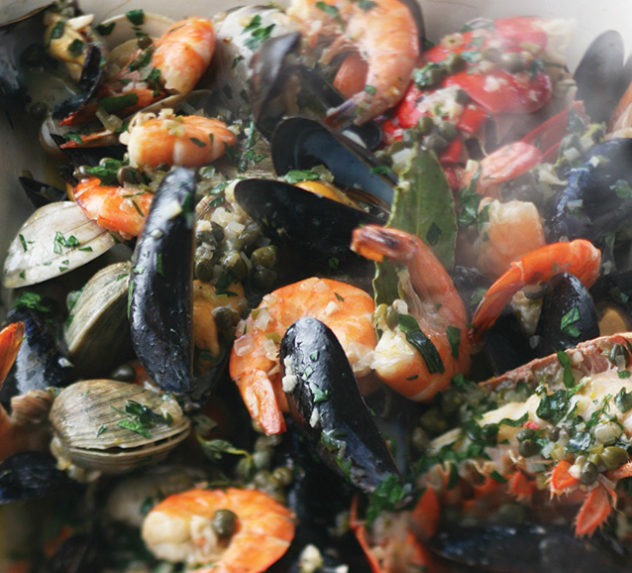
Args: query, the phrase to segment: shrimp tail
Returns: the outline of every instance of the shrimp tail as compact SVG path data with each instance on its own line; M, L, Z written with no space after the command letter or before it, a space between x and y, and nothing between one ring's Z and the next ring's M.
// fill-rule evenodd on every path
M245 404L253 420L256 420L267 435L277 434L285 432L286 428L285 421L272 383L266 374L260 370L255 370L254 372L238 380L237 384Z
M325 118L325 123L330 127L338 129L344 128L355 122L359 125L368 121L370 117L363 118L358 112L362 105L363 97L363 93L359 92L349 98L335 108L329 110Z

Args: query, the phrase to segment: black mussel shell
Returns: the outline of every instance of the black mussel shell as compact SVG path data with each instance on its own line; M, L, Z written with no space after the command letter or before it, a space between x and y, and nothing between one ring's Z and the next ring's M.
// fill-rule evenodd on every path
M235 199L244 210L265 229L266 233L279 241L303 250L313 256L331 261L333 257L339 260L360 259L350 248L352 231L355 227L373 222L379 224L380 220L364 211L350 207L286 183L273 180L257 179L248 179L238 182L235 188Z
M516 315L512 312L504 312L489 330L486 335L486 342L483 352L491 368L493 375L497 376L528 362L534 357L533 351L530 346L528 337L525 333Z
M292 117L284 120L277 127L271 139L272 156L275 169L280 176L291 170L304 170L320 165L326 166L332 174L337 185L346 188L357 188L383 202L388 209L392 203L394 195L394 186L397 181L396 175L378 161L374 155L344 135L329 129L320 122L304 117Z
M72 486L74 482L62 471L56 468L56 460L49 454L28 451L18 453L8 457L0 463L0 504L40 498L58 494L64 489Z
M105 65L103 67L104 56L102 48L97 44L91 43L87 47L82 73L78 83L78 94L64 101L56 107L52 115L54 119L62 119L70 114L79 110L94 96L104 76Z
M575 71L574 78L577 84L577 99L583 100L586 110L592 121L597 122L607 122L613 110L626 88L630 78L626 78L624 72L624 48L623 39L617 31L609 30L601 34L591 43Z
M300 33L294 32L267 40L253 57L251 64L252 71L251 82L251 103L256 126L265 138L270 138L276 126L284 117L298 109L300 113L323 119L329 109L337 107L346 101L342 95L323 75L320 71L299 62ZM362 126L350 126L348 130L352 132L370 149L375 149L380 145L382 138L381 128L374 122L368 122Z
M519 523L507 525L466 526L459 524L443 525L437 534L428 544L431 550L448 560L468 566L465 571L488 571L512 573L558 572L563 573L622 573L629 570L629 557L626 550L616 541L600 532L587 539L575 537L569 527L560 525Z
M281 342L280 360L284 370L284 376L296 376L297 380L293 389L286 393L291 413L303 437L324 463L355 486L370 494L383 480L399 473L386 444L361 397L354 376L343 349L333 333L324 323L312 318L302 318L289 327Z
M591 295L597 305L608 304L621 308L627 316L628 320L632 321L632 270L619 271L600 276L590 290Z
M540 317L536 329L537 343L535 347L536 357L543 357L563 349L575 347L579 342L599 337L599 327L596 309L590 294L577 277L568 273L561 273L553 277L548 283L544 293Z
M195 171L184 168L178 168L171 171L160 184L153 199L142 234L139 238L133 255L130 279L130 304L129 313L132 342L136 354L152 379L163 390L180 394L191 394L194 389L193 369L192 306L193 253L194 245L194 212L196 181Z
M93 533L87 534L81 533L72 536L64 540L52 556L48 558L44 566L43 573L83 573L87 571L98 571L102 562L103 557L99 555L98 547L103 544L94 538L97 536Z
M24 337L17 354L15 362L0 389L0 402L6 404L10 402L11 397L33 390L44 390L51 386L64 386L72 381L74 370L72 363L63 355L57 342L55 334L49 327L47 314L34 309L24 308L18 308L9 312L7 319L9 324L20 321L24 323Z
M588 152L581 166L571 170L567 186L556 199L549 234L551 240L570 239L582 237L602 247L607 236L621 228L629 219L632 212L632 138L617 138L596 145Z
M52 202L66 200L67 195L65 190L62 190L46 183L40 182L27 176L20 176L18 179L25 193L35 208L38 208Z

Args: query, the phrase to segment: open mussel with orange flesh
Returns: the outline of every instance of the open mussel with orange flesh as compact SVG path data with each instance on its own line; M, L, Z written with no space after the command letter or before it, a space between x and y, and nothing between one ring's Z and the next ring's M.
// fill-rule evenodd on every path
M283 387L287 397L291 414L304 438L324 463L355 486L369 494L383 481L392 476L399 478L400 474L388 448L360 394L355 378L344 351L333 332L323 323L313 318L301 318L288 329L281 342L280 356L283 378Z

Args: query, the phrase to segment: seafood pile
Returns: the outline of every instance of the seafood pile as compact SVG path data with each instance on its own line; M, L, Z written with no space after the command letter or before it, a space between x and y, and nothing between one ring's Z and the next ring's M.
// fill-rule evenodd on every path
M246 6L174 20L138 9L99 22L74 2L63 0L0 10L0 107L11 117L20 117L50 166L45 181L25 172L19 181L32 207L5 254L2 277L7 311L0 332L0 518L4 523L0 570L15 573L206 573L312 572L611 571L629 571L632 510L632 240L627 223L632 211L632 89L621 37L610 30L593 41L573 75L565 65L571 22L535 17L475 20L431 43L418 4L403 0L292 0L287 8Z

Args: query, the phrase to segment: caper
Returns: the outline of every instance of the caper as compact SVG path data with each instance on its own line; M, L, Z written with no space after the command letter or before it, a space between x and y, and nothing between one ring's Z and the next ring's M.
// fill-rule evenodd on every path
M597 467L593 462L587 461L581 468L579 480L584 485L589 485L595 482L599 473Z
M259 239L261 235L261 227L257 224L253 222L247 224L239 235L239 239L241 243L244 247L251 245Z
M145 34L140 34L137 38L137 44L140 49L143 50L147 48L152 45L152 38Z
M444 62L443 62L447 69L450 74L454 74L459 72L463 70L466 65L466 61L464 57L459 53L455 52L451 52Z
M216 245L216 240L212 228L208 227L202 228L196 228L195 237L197 246L204 244L214 246Z
M526 64L524 57L518 52L504 52L501 56L500 62L503 67L510 72L515 73L525 70Z
M624 447L611 446L606 448L601 455L601 459L606 469L611 470L616 469L628 461L628 454Z
M206 245L202 245L196 249L194 258L195 262L195 274L198 279L205 282L211 282L213 278L214 266L214 251Z
M257 267L253 274L253 279L258 287L267 290L271 288L275 283L277 279L277 275L275 271L264 267Z
M78 180L86 179L86 178L90 177L90 175L87 170L87 166L83 165L79 165L81 166L76 167L73 172L73 177Z
M250 479L254 471L254 464L251 456L248 456L241 458L235 467L235 473L237 477L246 481Z
M458 104L464 105L468 103L470 99L466 91L462 89L458 89L455 95L455 99Z
M423 413L420 418L420 426L431 434L438 434L447 430L448 424L444 417L441 414L438 409L433 408Z
M252 456L255 467L260 470L269 468L272 460L272 451L269 449L261 449L254 452Z
M234 251L227 253L222 262L222 266L231 271L233 277L237 280L241 280L245 278L249 272L246 264L238 251Z
M29 114L36 119L43 119L46 115L48 111L48 105L44 102L36 102L31 105L28 109Z
M588 456L587 461L588 463L592 463L599 471L600 467L603 469L603 465L602 461L601 454L597 453L593 453Z
M262 469L256 472L254 476L253 481L254 485L258 488L264 489L269 487L270 483L271 473L267 470Z
M437 126L437 130L439 134L447 141L453 140L458 134L456 126L452 123L448 121L441 121Z
M448 145L448 141L440 135L436 133L432 133L423 139L426 148L434 151L438 153L445 150Z
M111 379L123 382L133 382L136 378L136 373L134 369L131 365L127 364L122 364L115 369L110 375Z
M293 472L289 467L285 466L281 466L274 469L273 476L281 486L287 486L291 484L294 478Z
M535 437L535 432L533 429L524 427L526 428L522 428L516 433L516 437L518 441L523 441L529 439L531 439Z
M236 327L238 322L239 322L240 316L238 311L228 306L220 306L213 309L212 314L219 331L229 333Z
M447 70L443 67L434 67L428 70L428 79L430 85L434 85L438 84L444 80L447 74Z
M615 398L615 403L619 410L624 413L632 409L632 392L627 392L624 387L620 390L617 394Z
M124 185L126 183L136 184L141 182L142 176L138 169L130 166L123 166L118 169L117 174L117 179L120 185Z
M451 392L449 391L442 394L440 398L441 405L441 409L444 414L449 415L454 414L462 405L464 400L463 396L456 392Z
M256 265L262 266L267 268L271 268L275 266L277 259L277 248L273 245L269 245L267 246L259 247L252 252L250 258L253 264Z
M630 356L626 348L621 344L618 343L613 345L610 351L609 356L610 361L617 367L621 367L621 364L625 365L625 367L629 366L630 362Z
M518 448L520 455L526 457L530 457L540 452L540 448L536 441L532 439L526 439L521 441Z
M497 48L491 47L487 47L482 51L482 55L483 59L490 61L494 63L500 63L502 55L502 52Z
M224 238L225 234L223 227L217 223L213 221L211 223L211 227L215 240L218 244L222 242Z
M434 126L434 122L432 118L428 115L423 115L419 118L417 126L419 133L424 134L422 135L428 134L432 130Z
M427 446L429 442L428 438L426 434L423 429L419 427L415 427L412 432L411 439L411 443L414 449L420 452L424 451Z
M608 445L613 444L623 431L620 426L612 422L598 423L593 429L593 435L598 442Z
M213 530L219 539L224 540L230 539L235 532L237 521L237 515L229 509L218 509L214 514L212 518L211 525Z

